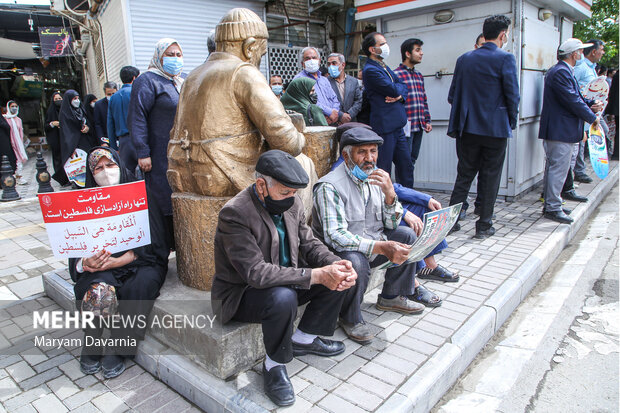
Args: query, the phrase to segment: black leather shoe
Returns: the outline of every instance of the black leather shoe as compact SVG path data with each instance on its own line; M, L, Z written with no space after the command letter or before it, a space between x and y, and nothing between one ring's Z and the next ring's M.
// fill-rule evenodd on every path
M272 402L279 406L289 406L295 403L295 397L294 390L287 373L286 366L282 365L276 366L267 371L263 362L263 367L262 371L264 383L264 390L266 394Z
M562 211L547 211L544 213L544 217L560 223L572 224L573 220L572 218L571 218L566 214Z
M294 356L300 356L308 354L312 354L320 356L334 356L340 354L345 351L345 346L343 342L326 339L317 336L311 344L300 344L293 341L292 346Z
M561 197L564 199L579 202L587 202L588 198L584 196L578 195L574 189L569 191L563 192L561 193Z
M589 183L593 182L593 179L589 176L586 174L581 174L577 175L577 173L574 177L574 180L578 182L585 183Z
M562 210L566 215L570 215L572 212L572 210L568 208L562 208ZM546 210L543 206L543 212L542 210L543 215L545 214Z
M476 234L475 232L474 238L479 239L483 239L491 236L495 234L495 228L491 226L491 227L485 230L477 229L476 230Z

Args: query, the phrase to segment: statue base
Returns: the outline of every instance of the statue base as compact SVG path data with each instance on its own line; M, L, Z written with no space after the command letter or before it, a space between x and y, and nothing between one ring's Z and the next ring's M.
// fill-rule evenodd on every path
M184 285L205 291L210 291L214 274L214 237L217 225L219 212L230 197L210 197L187 193L172 193L172 200L178 276Z

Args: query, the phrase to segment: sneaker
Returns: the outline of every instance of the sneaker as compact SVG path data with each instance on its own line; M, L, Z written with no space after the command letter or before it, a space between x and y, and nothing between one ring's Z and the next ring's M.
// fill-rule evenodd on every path
M351 324L346 322L342 319L340 319L339 322L345 333L350 339L358 343L363 344L369 343L374 338L374 334L370 330L367 324L363 321L359 323L355 324Z
M387 299L379 295L376 305L376 308L383 311L391 311L406 314L421 314L425 307L424 305L410 300L404 296L399 296L389 299Z

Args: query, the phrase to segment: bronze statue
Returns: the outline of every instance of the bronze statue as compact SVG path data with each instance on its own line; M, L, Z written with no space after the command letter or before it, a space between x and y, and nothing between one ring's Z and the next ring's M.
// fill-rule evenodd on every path
M265 24L251 9L235 8L228 12L217 25L215 34L216 52L211 54L206 62L192 71L185 81L180 95L178 108L168 150L169 164L168 179L174 192L183 192L215 197L232 196L252 183L254 179L254 167L259 156L267 149L279 149L296 156L300 154L305 143L304 135L297 130L281 104L270 88L265 77L258 69L261 58L267 51L268 30Z

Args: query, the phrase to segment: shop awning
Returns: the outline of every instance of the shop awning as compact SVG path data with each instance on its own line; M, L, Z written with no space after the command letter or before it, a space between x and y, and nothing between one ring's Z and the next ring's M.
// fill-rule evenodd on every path
M0 58L19 60L32 59L36 59L38 58L34 52L31 43L19 41L12 40L0 37Z

